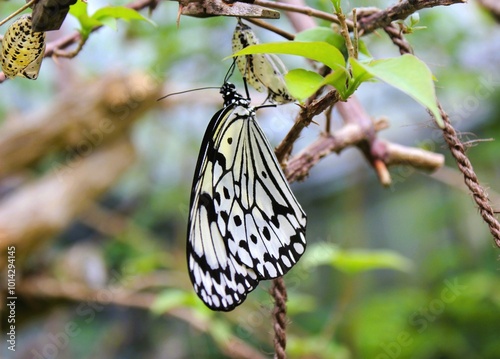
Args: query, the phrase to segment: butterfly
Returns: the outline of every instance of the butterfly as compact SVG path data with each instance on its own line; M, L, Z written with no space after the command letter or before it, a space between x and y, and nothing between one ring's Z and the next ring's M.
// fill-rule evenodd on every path
M1 65L4 73L6 77L11 78L18 76L30 79L37 79L41 65L45 49L45 32L32 32L32 22L31 15L24 15L12 23L7 30L2 40Z
M239 70L249 85L250 85L260 92L268 91L268 98L270 102L281 104L287 103L295 101L292 95L288 92L285 81L283 77L288 71L282 61L275 54L252 54L252 55L237 56L236 61ZM235 53L251 45L255 45L259 44L259 40L249 26L245 24L239 19L232 38L232 52Z
M224 100L224 107L213 116L204 135L193 179L188 227L187 258L189 273L195 292L210 309L220 311L230 311L243 302L249 292L255 289L260 281L283 276L299 259L306 249L305 233L307 217L291 190L272 148L256 120L256 108L250 107L250 100L237 93L234 85L226 80L220 90Z

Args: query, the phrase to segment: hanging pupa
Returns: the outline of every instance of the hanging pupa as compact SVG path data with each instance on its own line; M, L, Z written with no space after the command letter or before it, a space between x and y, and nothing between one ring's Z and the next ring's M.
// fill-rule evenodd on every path
M275 54L252 54L252 55L237 56L236 62L239 70L249 85L250 85L260 92L268 91L268 97L269 101L277 104L282 104L291 102L295 100L289 93L283 76L288 72L282 61ZM238 20L238 23L233 34L232 45L232 51L235 53L251 45L259 44L259 41L250 27Z
M17 76L35 80L38 76L43 58L45 49L45 32L32 32L32 22L31 15L23 15L14 22L11 25L7 30L2 40L1 65L5 76L9 78L13 78Z

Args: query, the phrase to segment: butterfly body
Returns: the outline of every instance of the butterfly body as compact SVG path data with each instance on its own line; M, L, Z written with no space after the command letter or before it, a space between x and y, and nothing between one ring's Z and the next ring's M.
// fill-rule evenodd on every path
M190 218L188 226L187 260L190 275L195 291L208 307L214 310L228 311L242 303L249 292L255 289L259 281L282 276L296 263L305 250L306 216L290 189L270 145L255 119L255 110L247 99L236 93L233 84L225 83L221 90L224 98L224 108L214 115L205 133L194 176L190 205Z

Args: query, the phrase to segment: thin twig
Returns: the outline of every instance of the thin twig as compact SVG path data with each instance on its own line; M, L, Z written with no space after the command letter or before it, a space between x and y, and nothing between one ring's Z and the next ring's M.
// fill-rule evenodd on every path
M323 158L333 153L339 153L345 149L350 147L357 146L361 143L367 141L367 134L364 126L354 123L350 123L345 125L331 134L326 133L313 142L292 158L287 163L286 175L289 182L299 181L304 179L312 168ZM444 163L444 155L416 148L404 146L387 141L378 139L376 144L379 148L380 156L387 167L399 165L406 165L421 170L432 172L442 167ZM378 121L373 125L377 131L386 127L386 121L383 119Z
M340 33L343 37L344 38L349 57L353 58L357 58L355 56L354 48L351 40L348 26L346 22L346 18L342 11L340 7L339 7L338 11L336 14L338 18L340 25Z
M76 57L82 49L88 38L84 38L80 36L77 47L74 50L70 51L64 51L57 48L53 48L53 56L58 57L62 57L71 59L72 58Z
M25 10L31 6L37 1L35 0L31 0L13 13L1 21L0 22L0 26L4 25L5 23Z
M339 19L334 15L330 13L324 12L310 7L304 6L294 5L285 3L277 2L266 0L255 0L254 4L274 9L281 10L298 13L336 23L339 24ZM352 22L348 21L348 22L352 28Z
M274 26L265 21L259 19L253 18L246 18L245 20L260 27L273 32L283 37L288 40L293 41L295 37L295 35L283 30L280 28Z
M359 42L359 35L357 23L357 10L355 9L352 10L353 22L353 40L354 54L354 58L357 59L358 59L358 54L359 48L358 50Z

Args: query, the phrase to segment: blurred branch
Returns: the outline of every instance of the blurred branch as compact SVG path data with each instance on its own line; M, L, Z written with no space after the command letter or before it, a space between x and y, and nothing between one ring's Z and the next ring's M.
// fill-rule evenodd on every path
M160 87L149 77L140 73L133 73L125 77L111 74L93 82L76 84L45 108L32 113L14 118L8 118L1 128L0 135L0 178L25 168L37 162L46 155L50 153L64 150L65 154L62 165L71 166L71 162L79 158L88 156L94 148L111 139L119 137L147 110L157 104L156 100L160 95Z
M9 245L16 245L17 253L25 255L29 251L42 244L44 239L59 232L69 224L75 216L80 212L95 198L108 189L133 161L134 157L134 149L128 139L120 139L98 149L87 158L83 158L74 166L62 169L65 172L54 171L34 182L20 188L5 198L0 203L0 252L5 250Z
M60 161L53 162L52 167L43 177L18 188L0 201L0 247L3 251L9 245L19 246L18 253L25 255L50 236L63 229L96 198L108 189L133 161L134 151L126 133L134 122L148 109L155 105L161 88L144 74L135 73L125 77L110 75L88 84L77 84L54 102L52 106L25 117L7 120L2 127L0 133L0 178L18 172L39 161L50 153L59 152Z
M491 13L498 23L499 21L500 23L500 2L497 0L478 0L478 3L486 10Z
M116 305L143 309L149 311L152 305L156 299L156 295L152 293L140 293L132 291L119 287L111 287L100 289L93 289L79 283L63 282L47 277L33 277L24 280L17 284L16 290L19 296L42 298L64 299L77 302L94 302L103 305ZM247 359L264 359L266 358L257 350L235 336L231 335L227 340L216 342L221 346L221 350L228 356L232 358ZM187 323L198 331L210 334L211 325L209 317L203 317L195 314L193 310L182 308L172 308L164 314L183 321Z
M290 160L287 167L287 179L291 182L304 179L308 174L311 168L324 157L332 153L339 153L344 149L358 144L366 140L366 133L363 127L358 124L347 124L332 134L323 134L314 142L308 146ZM438 154L420 149L396 144L383 140L378 140L378 144L385 155L381 156L387 166L400 165L405 164L421 170L434 171L441 167L444 163L444 155Z

